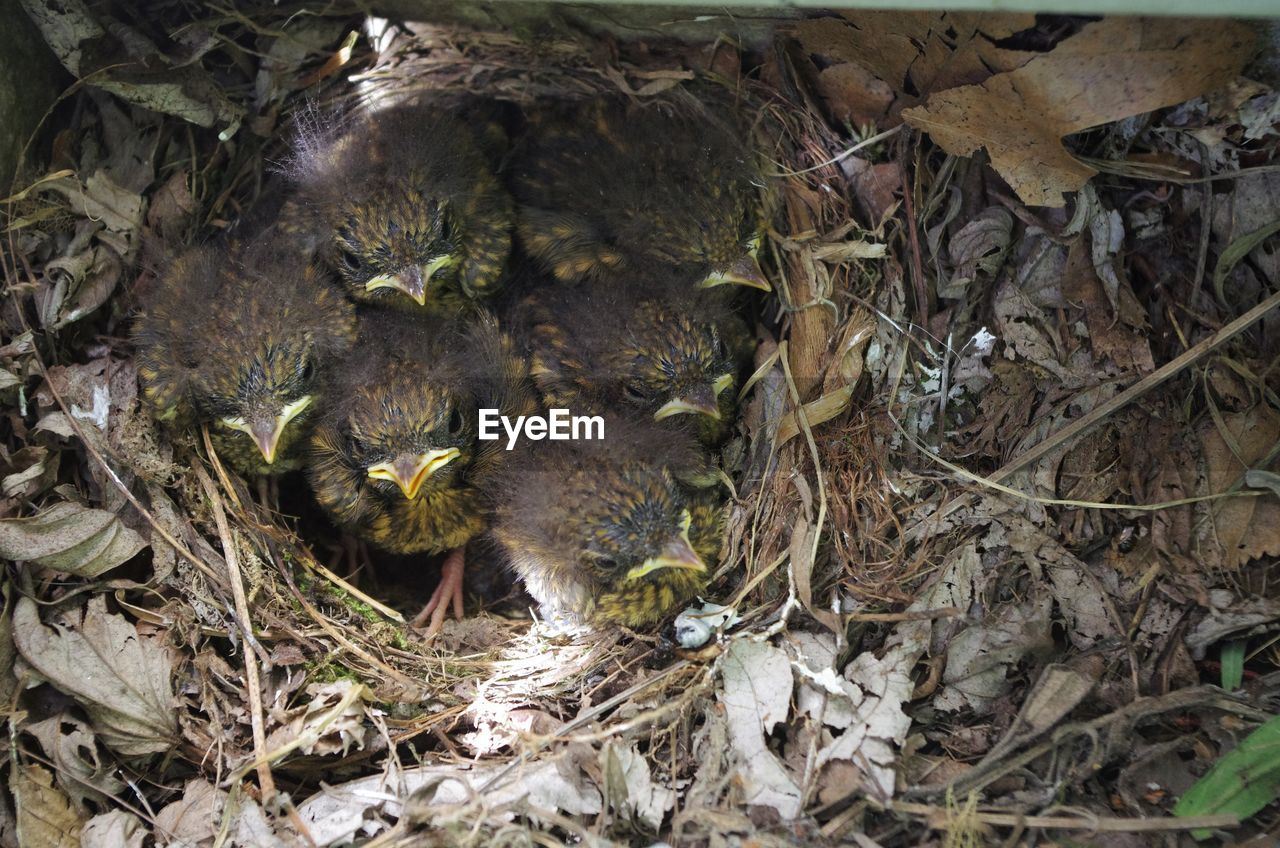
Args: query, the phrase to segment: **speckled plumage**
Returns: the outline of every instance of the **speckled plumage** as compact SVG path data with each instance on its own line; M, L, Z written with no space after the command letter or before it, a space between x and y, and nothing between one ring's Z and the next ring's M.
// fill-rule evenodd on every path
M685 427L692 423L702 445L713 448L725 440L735 421L738 377L749 351L743 341L748 335L743 321L719 298L671 281L626 279L613 284L571 284L542 286L526 298L518 312L530 357L532 375L547 407L564 407L576 413L623 409L654 416L668 426Z
M667 275L687 280L690 285L713 285L727 281L768 289L756 259L765 228L757 187L762 181L743 128L731 109L660 100L633 105L618 98L574 104L547 104L533 111L529 130L513 157L510 182L518 204L518 231L524 249L547 271L560 280L604 279L617 272Z
M526 443L495 477L495 503L491 534L547 618L558 621L650 625L661 620L702 589L719 550L720 505L712 491L691 492L677 481L681 468L698 461L696 444L642 420L628 420L606 416L604 440Z
M531 393L524 385L522 367L490 318L484 317L465 327L445 320L418 321L387 310L365 309L361 312L358 350L335 371L329 388L335 400L314 433L309 476L318 502L339 526L385 550L400 553L438 553L462 546L485 528L485 507L480 490L502 458L500 443L477 441L477 408L490 405L512 415L527 412ZM395 482L370 476L369 469L403 455L450 449L458 450L458 456L426 476L415 496L409 498Z
M471 128L440 104L394 106L332 129L316 118L300 133L288 171L296 192L281 214L290 229L305 237L336 272L352 298L360 302L435 315L454 315L463 305L494 293L501 281L512 241L513 203Z
M241 472L257 475L281 473L301 466L306 437L315 418L325 405L320 383L321 373L350 348L355 336L355 311L318 266L301 263L276 234L270 232L260 239L233 247L197 247L169 263L144 301L135 330L138 367L144 398L156 417L184 428L208 424L211 439L221 458ZM274 433L272 462L250 433L257 421L258 431Z

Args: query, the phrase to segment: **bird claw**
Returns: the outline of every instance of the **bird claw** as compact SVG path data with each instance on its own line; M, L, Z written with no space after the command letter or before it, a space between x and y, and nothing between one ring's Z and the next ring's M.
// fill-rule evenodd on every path
M457 619L462 619L464 614L463 599L464 550L460 547L449 552L442 565L440 582L425 607L411 622L411 626L420 630L430 620L422 634L424 640L431 640L439 633L451 604Z

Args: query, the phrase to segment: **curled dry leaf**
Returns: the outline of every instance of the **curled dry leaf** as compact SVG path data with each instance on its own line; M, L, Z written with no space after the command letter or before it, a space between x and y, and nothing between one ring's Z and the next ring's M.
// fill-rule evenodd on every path
M121 187L104 170L98 170L82 182L79 177L74 175L47 182L40 188L55 192L63 197L76 215L101 223L107 232L118 234L122 239L112 244L121 256L128 255L142 221L145 202L141 195Z
M104 597L91 597L85 608L68 613L65 621L46 624L39 619L36 602L24 597L17 602L14 614L14 641L23 659L56 688L76 699L89 717L101 741L123 756L141 756L168 751L176 742L176 725L169 656L165 647L154 640L143 639L124 617L107 613Z
M963 297L965 290L980 272L992 277L1003 263L1005 253L1011 242L1013 227L1013 216L1003 207L992 206L988 208L963 226L953 235L948 245L948 254L955 267L949 280L938 291L938 297L957 299Z
M74 75L129 102L209 127L219 122L232 125L228 137L239 124L244 110L229 99L214 80L199 66L172 67L156 46L139 33L118 22L113 22L110 32L97 20L88 5L78 0L26 0L22 5L62 64ZM135 61L120 63L120 57L130 55Z
M725 656L722 669L723 688L717 695L724 707L731 743L736 756L736 763L747 804L773 807L783 819L792 819L799 813L802 799L801 789L776 755L768 748L765 738L778 723L786 720L789 710L793 685L790 661L785 651L766 642L740 639L733 642Z
M53 486L56 482L61 456L61 452L52 452L41 446L27 446L10 455L0 454L0 494L5 500L0 503L0 516L7 516L16 510L19 504L27 503Z
M618 816L623 820L636 819L655 832L659 829L667 811L674 806L675 793L672 789L654 784L648 762L632 745L626 748L610 746L603 752L611 805Z
M347 755L352 749L362 750L370 743L375 730L365 722L365 702L372 694L361 685L347 678L331 682L307 686L306 693L312 697L303 705L289 711L281 719L281 725L269 735L266 746L268 750L278 750L293 742L302 755ZM332 711L345 701L346 705L336 716ZM362 689L359 693L352 692L353 686Z
M106 803L125 788L125 784L113 775L117 765L113 759L102 757L92 730L85 722L66 712L33 724L23 726L22 731L30 734L38 740L49 762L55 767L59 784L79 809L86 810L86 798L99 803Z
M986 147L994 167L1028 205L1059 207L1065 204L1064 193L1079 190L1096 171L1073 156L1062 144L1062 136L1183 101L1226 83L1238 74L1254 48L1254 28L1244 22L1148 18L1107 18L1091 24L1050 51L1010 71L994 75L979 84L954 88L931 96L925 104L902 112L909 125L926 132L949 153L968 157L980 147Z
M145 540L136 532L124 525L115 513L89 508L73 502L61 502L32 517L0 520L0 558L31 562L43 568L93 578L128 561L146 546Z

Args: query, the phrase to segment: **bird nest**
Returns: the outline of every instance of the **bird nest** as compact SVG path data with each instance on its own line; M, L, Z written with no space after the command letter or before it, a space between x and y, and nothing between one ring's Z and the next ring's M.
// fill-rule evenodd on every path
M154 53L153 70L135 78L102 69L97 84L74 88L50 118L53 163L9 197L0 382L8 407L2 515L27 517L0 533L11 568L6 607L22 685L62 700L41 707L62 724L26 727L15 793L62 787L65 815L105 827L149 827L173 840L293 844L303 832L322 845L375 835L390 845L424 828L450 844L546 844L550 838L619 845L662 834L696 843L806 815L786 839L844 834L888 803L896 782L928 780L892 767L910 723L899 706L941 687L936 661L910 677L942 622L973 601L979 562L997 547L1036 554L1064 599L1080 562L994 496L955 495L921 441L940 429L956 356L990 378L980 353L928 340L920 249L927 235L904 222L941 215L959 179L955 157L927 157L919 137L839 126L796 80L797 67L782 49L764 59L725 41L606 40L556 31L527 39L502 31L267 10L194 19L176 5L160 21L110 21L123 50ZM766 161L769 232L762 259L775 288L752 309L758 342L738 429L721 458L731 496L719 563L703 600L728 609L699 619L709 638L686 648L665 632L549 633L530 617L504 574L489 574L477 608L424 643L402 618L429 596L436 573L421 560L380 561L375 576L339 576L336 533L322 523L297 480L270 494L222 467L204 434L184 438L159 429L140 405L128 328L166 252L205 240L268 199L296 115L310 103L359 109L384 98L430 93L479 95L524 105L543 97L660 97L697 78L725 87L742 106ZM977 440L1021 437L1029 425L1010 412L1000 433L975 431ZM980 830L974 810L940 806L956 829ZM996 768L955 786L977 793L1004 774ZM166 53L136 34L158 26L172 39ZM899 164L915 156L924 177L907 186ZM784 677L786 692L742 695ZM913 452L912 468L894 467L893 450ZM768 737L794 707L784 738Z
M228 144L178 119L137 109L94 90L81 93L69 128L71 167L11 198L10 320L17 321L4 354L40 379L34 395L21 398L33 445L10 457L9 512L23 502L64 508L47 557L30 556L22 591L80 619L128 616L169 642L175 683L185 681L178 722L144 722L137 745L172 743L206 776L257 769L264 785L301 797L315 790L317 780L381 770L388 757L414 749L428 762L529 762L579 746L584 735L665 769L689 747L689 720L714 693L717 646L688 652L661 634L619 631L548 636L513 604L448 624L438 640L423 643L400 614L429 595L435 573L421 561L392 563L360 588L328 567L333 531L315 527L289 479L271 496L227 471L204 440L161 431L138 402L133 351L122 341L163 256L225 228L262 201L298 110L312 103L360 109L387 97L433 93L479 95L526 105L537 98L655 97L700 76L730 89L748 111L773 170L766 193L772 207L768 259L776 289L758 309L759 346L738 433L723 453L732 497L720 562L704 600L734 608L737 633L775 631L799 612L822 608L836 583L847 583L869 599L895 598L914 567L855 570L816 529L829 522L831 485L870 507L837 509L834 535L846 550L888 516L885 497L862 499L857 490L877 485L878 450L866 427L846 416L864 349L876 329L865 306L877 298L882 274L840 252L862 245L833 155L845 143L772 84L742 78L740 55L729 45L650 47L634 57L623 44L605 56L585 40L521 41L503 33L441 27L365 25L370 49L343 48L326 60L315 50L341 34L342 21L323 19L274 44L262 65L266 105L229 101L240 130L217 122ZM125 181L119 162L143 157L157 179ZM839 451L814 439L814 428L839 417Z

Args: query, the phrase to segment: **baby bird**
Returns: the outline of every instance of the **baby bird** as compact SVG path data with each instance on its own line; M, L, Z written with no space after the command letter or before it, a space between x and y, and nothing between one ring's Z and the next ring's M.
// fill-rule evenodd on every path
M511 245L514 204L469 127L438 104L394 106L335 129L313 114L296 142L297 149L287 170L297 190L282 214L291 230L304 235L319 254L332 266L353 299L365 304L384 305L417 313L452 315L464 304L491 294L499 284Z
M145 400L157 418L187 428L209 425L211 441L220 457L244 474L271 475L301 467L307 434L317 414L325 407L318 376L354 343L355 311L318 266L298 263L276 233L237 247L199 247L175 259L160 277L136 324L137 363Z
M464 546L487 527L487 510L481 492L504 452L497 441L478 441L478 408L489 407L510 415L527 414L533 405L521 364L487 315L464 328L440 319L425 321L386 309L362 309L357 351L332 373L331 392L335 400L313 434L309 476L317 502L340 528L385 550L397 553L446 553L439 586L413 624L420 627L430 618L427 639L439 631L451 602L458 617L462 614Z
M654 427L650 422L608 416L602 440L526 443L495 477L495 505L491 534L547 619L563 624L615 623L633 627L655 624L703 589L718 552L721 509L714 496L704 492L691 493L676 481L681 468L698 459L694 441Z
M762 180L731 110L661 101L634 107L617 98L586 103L554 105L531 117L531 130L516 151L511 172L512 189L518 204L518 233L525 250L559 280L603 279L616 271L680 276L701 287L735 284L770 290L757 258L765 229L757 187Z
M531 358L531 372L547 407L564 407L576 413L627 408L676 425L692 424L703 446L714 448L724 441L735 422L738 373L750 353L745 323L718 298L711 298L680 283L652 281L543 286L526 299L519 310Z

